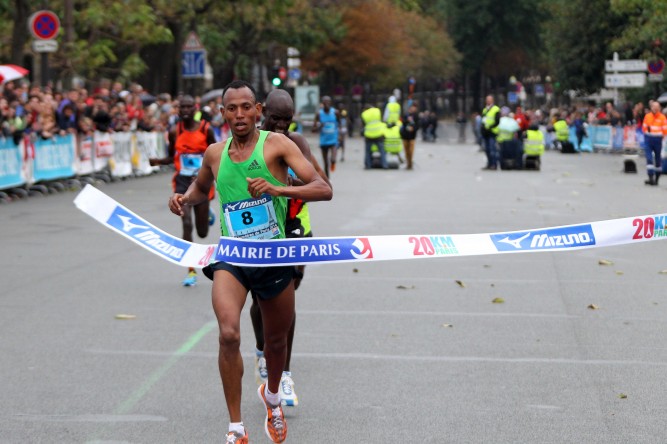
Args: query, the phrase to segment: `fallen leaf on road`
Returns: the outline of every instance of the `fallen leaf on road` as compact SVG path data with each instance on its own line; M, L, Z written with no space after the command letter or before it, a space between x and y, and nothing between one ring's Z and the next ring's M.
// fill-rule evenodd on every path
M622 271L617 270L616 272L615 270L615 274L618 275L622 275L625 273Z
M609 260L604 259L600 259L598 263L600 264L598 265L606 266L613 265L613 262Z
M440 325L444 328L453 328L453 326L454 325L450 324L445 323L445 324Z
M465 288L466 287L465 283L460 280L455 280L456 284L458 284L461 288Z
M409 287L403 285L399 285L395 288L403 290L411 289L413 289L416 287L413 285Z
M482 267L487 268L491 268L491 266L492 265L486 264Z
M496 304L500 304L505 302L506 301L502 298L498 297L492 300L492 303Z
M627 395L623 393L621 393L617 396L621 399L627 399Z
M353 268L353 273L358 273L358 269L357 268Z
M667 274L667 270L662 270L657 273L661 274Z
M594 304L591 304L587 306L588 309L595 310L599 309L599 306L598 306Z
M136 318L136 315L126 314L117 314L115 317L115 319L120 320L131 320Z

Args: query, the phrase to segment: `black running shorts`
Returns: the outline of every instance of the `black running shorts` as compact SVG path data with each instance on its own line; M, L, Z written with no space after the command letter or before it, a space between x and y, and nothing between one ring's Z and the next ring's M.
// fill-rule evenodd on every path
M218 270L225 270L232 274L244 287L262 300L268 300L274 298L279 294L289 285L293 278L295 268L292 266L268 267L242 267L229 264L225 262L217 262L207 266L202 270L205 276L212 280L214 272Z

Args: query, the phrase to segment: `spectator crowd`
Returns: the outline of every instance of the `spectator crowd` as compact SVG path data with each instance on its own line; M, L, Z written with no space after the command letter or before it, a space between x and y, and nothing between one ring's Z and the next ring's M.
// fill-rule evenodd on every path
M179 100L166 93L154 96L146 91L138 84L132 84L126 89L122 83L101 82L100 86L91 91L80 86L63 92L46 87L29 86L27 82L16 81L4 83L0 97L0 126L3 137L12 138L17 144L23 137L48 139L56 135L73 134L77 136L90 135L93 131L108 132L141 131L169 131L178 121ZM221 114L213 111L218 109L221 97L204 104L196 96L197 118L210 121L219 140L226 131Z

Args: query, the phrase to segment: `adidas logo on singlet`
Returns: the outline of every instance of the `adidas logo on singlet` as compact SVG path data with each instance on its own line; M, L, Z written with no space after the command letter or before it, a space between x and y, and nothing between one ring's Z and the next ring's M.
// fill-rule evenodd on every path
M258 160L253 160L253 162L249 165L247 169L250 170L257 170L262 168L257 161Z

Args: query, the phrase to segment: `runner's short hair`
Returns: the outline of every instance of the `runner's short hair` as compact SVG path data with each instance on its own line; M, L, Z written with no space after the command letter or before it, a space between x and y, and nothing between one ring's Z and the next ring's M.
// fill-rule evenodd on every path
M244 80L235 80L230 83L224 87L222 94L223 100L226 93L229 89L238 89L247 88L251 90L256 104L257 102L257 94L253 86L248 82Z

